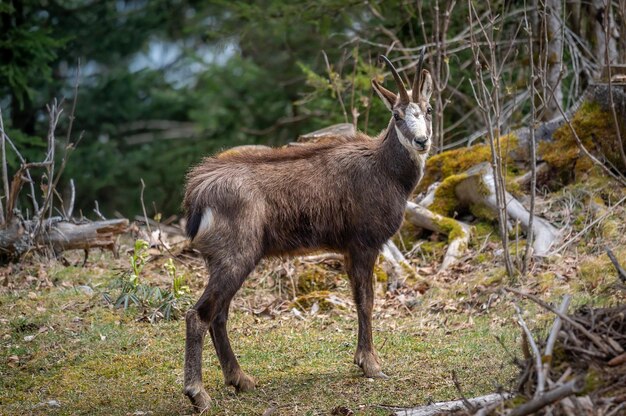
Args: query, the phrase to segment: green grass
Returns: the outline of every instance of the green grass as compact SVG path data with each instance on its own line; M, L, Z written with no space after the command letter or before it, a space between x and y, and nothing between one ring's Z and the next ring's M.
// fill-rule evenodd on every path
M470 326L465 315L433 313L418 308L409 316L386 316L384 309L377 312L374 321L375 343L390 380L368 380L352 362L356 341L356 319L354 311L338 311L302 320L285 313L273 319L257 317L240 309L233 310L229 324L232 344L244 369L259 381L256 391L239 395L225 386L213 348L207 339L203 379L214 404L208 414L259 414L271 407L277 407L277 414L326 414L340 404L362 414L388 414L380 405L411 406L431 400L444 400L458 397L450 374L454 369L468 396L494 391L498 384L508 384L516 373L494 336L501 336L512 349L518 332L511 324L494 326L490 315L476 316ZM182 321L162 321L155 325L136 321L135 315L110 308L99 293L113 274L97 270L55 267L49 274L58 285L37 291L29 287L2 293L0 300L0 414L92 414L125 415L141 411L156 414L190 414L191 407L182 393L184 326ZM91 298L71 285L88 284L96 287L96 294ZM55 399L61 407L51 407L45 403Z
M272 406L279 415L330 414L335 407L344 406L359 414L390 414L384 406L412 406L460 397L450 376L454 370L467 397L495 392L500 385L509 388L517 373L509 354L519 354L520 329L514 324L512 303L502 297L487 309L481 307L501 283L501 271L493 267L487 273L474 271L451 282L435 283L411 311L377 304L374 316L374 339L388 380L366 380L352 362L356 344L357 321L354 310L337 309L300 320L287 311L273 318L255 316L243 305L253 302L262 285L253 281L248 282L236 300L229 323L231 342L244 370L258 380L257 390L239 395L225 386L214 350L207 336L204 358L204 384L214 403L208 414L261 414ZM146 412L156 415L191 414L191 406L183 393L184 321L161 321L154 325L138 320L135 311L123 312L108 305L101 295L115 275L109 268L115 262L104 257L88 268L52 266L44 270L51 287L37 288L38 278L0 293L0 414L5 415L123 415ZM598 263L588 262L576 282L591 282L595 284L573 284L581 292L575 293L574 304L615 302L615 298L606 292L616 278L605 275L606 261L602 258ZM526 302L520 302L528 310L527 323L542 334L555 317ZM551 276L550 281L552 295L546 293L538 274L537 281L528 285L540 288L542 297L557 301L570 286ZM145 280L166 284L158 266L151 266L146 272ZM202 289L204 272L199 270L189 282L197 297ZM92 298L75 288L85 283L96 289ZM342 297L350 297L347 282L341 281L336 289ZM591 270L601 264L602 277L593 278ZM56 400L61 407L52 407L45 403Z

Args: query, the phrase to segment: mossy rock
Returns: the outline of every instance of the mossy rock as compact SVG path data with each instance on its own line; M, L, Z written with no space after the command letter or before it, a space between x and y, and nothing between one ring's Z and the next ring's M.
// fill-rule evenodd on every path
M458 201L455 190L460 183L468 179L468 175L464 173L448 176L437 188L435 192L435 197L433 202L429 207L430 211L446 216L452 216L457 208L458 206Z
M439 220L434 220L437 225L441 228L448 237L448 242L450 242L457 238L462 237L464 233L463 229L460 224L456 221L452 219L448 218L443 218Z
M497 222L497 214L495 213L484 204L471 204L469 207L470 212L477 218L489 221L490 222Z
M600 153L622 172L626 172L626 168L623 163L619 154L616 127L612 115L602 110L598 104L585 102L574 115L571 120L571 125L586 149L595 154ZM590 171L594 168L594 164L580 149L570 126L566 122L553 133L553 141L539 143L539 153L548 164L557 170L564 181L574 180L578 181L587 177Z
M428 159L426 165L425 174L417 189L419 193L427 190L429 186L436 182L440 182L449 177L461 173L478 164L491 161L491 150L489 144L480 144L467 148L453 149L433 156ZM500 138L501 148L505 156L518 148L518 140L515 135L509 134ZM511 165L511 169L514 169L512 163L507 163L507 166ZM512 174L516 173L511 171Z

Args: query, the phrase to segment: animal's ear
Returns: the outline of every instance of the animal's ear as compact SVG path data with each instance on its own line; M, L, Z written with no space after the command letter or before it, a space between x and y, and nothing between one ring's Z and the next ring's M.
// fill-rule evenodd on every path
M386 89L373 78L371 82L373 88L381 99L387 108L392 111L397 99L397 95L390 91Z
M433 90L433 83L432 78L428 70L424 69L422 73L421 79L422 81L420 89L420 98L428 102L430 100Z

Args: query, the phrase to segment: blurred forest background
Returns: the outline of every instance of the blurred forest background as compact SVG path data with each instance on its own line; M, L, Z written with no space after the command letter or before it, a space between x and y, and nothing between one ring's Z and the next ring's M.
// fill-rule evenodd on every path
M322 0L314 2L263 1L247 2L166 0L136 1L61 1L0 1L0 102L6 130L27 161L40 160L45 153L48 121L45 105L53 99L66 97L65 114L69 114L76 81L79 85L72 143L84 132L57 187L65 195L70 178L76 183L76 211L91 212L97 200L103 214L132 216L140 212L141 178L146 182L145 199L149 212L178 213L185 171L204 156L235 145L252 144L282 145L295 139L301 134L339 122L349 122L371 135L385 127L389 116L377 99L372 99L370 78L383 76L383 69L375 63L377 55L387 52L397 67L410 73L422 44L428 46L427 65L435 77L435 151L471 143L485 132L485 123L478 113L470 82L476 77L469 40L469 2L441 0L423 2ZM611 55L615 62L624 62L626 43L617 41L624 30L624 1L614 2L609 31L602 29L604 2L548 1L565 22L554 59L563 58L557 74L564 108L568 108ZM503 96L503 128L512 129L529 119L529 60L527 34L519 21L535 25L538 52L542 47L538 1L474 2L476 16L494 16L495 41L507 55L502 68ZM10 177L20 165L14 153L7 149ZM56 135L63 137L70 119L63 117ZM605 53L604 32L610 36L610 54Z
M207 414L389 414L392 409L401 414L416 405L493 393L492 402L479 409L462 409L455 415L486 414L570 416L574 414L619 415L626 409L626 33L626 0L439 0L417 1L347 0L286 1L100 0L0 0L0 414L187 414L192 410L183 391L184 324L176 322L202 293L207 277L204 261L184 235L180 211L185 172L204 157L240 145L284 146L315 130L338 125L376 135L388 124L390 114L370 88L373 77L395 91L389 72L377 60L384 53L408 82L425 47L425 65L433 76L433 146L420 183L408 202L401 230L384 245L374 270L374 338L390 380L364 381L352 366L356 332L352 287L336 252L262 260L233 302L229 326L242 365L261 380L257 390L240 397L223 387L219 361L211 352L205 356L206 387L214 402Z

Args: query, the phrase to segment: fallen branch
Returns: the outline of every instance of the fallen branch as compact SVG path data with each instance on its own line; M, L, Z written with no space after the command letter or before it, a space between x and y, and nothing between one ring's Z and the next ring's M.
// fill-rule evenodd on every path
M605 250L609 258L613 264L617 271L618 276L622 282L626 283L626 270L622 267L613 253L608 247L605 247Z
M524 404L512 410L507 416L524 416L532 414L548 405L558 401L566 397L579 392L582 390L583 384L581 379L575 379L543 394Z
M464 173L468 177L456 185L455 192L460 202L470 205L473 204L484 207L497 214L498 207L496 197L495 180L491 166L485 162L469 169ZM533 246L533 256L546 256L550 248L558 238L560 232L546 220L537 216L534 217L531 230L529 230L530 213L517 199L505 191L506 207L507 216L514 222L518 221L526 233L532 232L534 237Z
M462 400L452 400L454 401L441 402L419 407L406 409L394 409L394 415L399 416L432 416L439 415L445 412L451 412L466 409L466 403ZM512 396L509 394L491 394L487 395L468 399L467 400L474 408L480 408L501 402Z
M388 277L387 286L387 290L392 291L397 289L406 279L413 269L413 268L392 240L388 240L383 246L381 253L386 262L388 267L384 267Z
M516 303L515 307L518 323L523 330L525 335L525 340L529 343L535 359L535 363L537 376L537 385L535 393L535 397L539 397L543 394L545 386L545 379L544 372L540 370L542 370L542 356L534 339L522 316L521 310Z
M39 220L23 221L13 220L7 227L0 231L0 253L9 257L18 258L29 250L50 248L57 255L66 250L79 249L88 250L92 248L104 248L115 252L115 247L117 236L126 231L129 223L127 219L119 219L80 223L74 223L62 220L59 216L43 221L42 230L36 238L33 234L33 230L40 225Z
M552 360L552 356L557 337L562 325L561 317L557 316L550 331L544 352L541 362L542 363L541 370L537 369L537 371L542 371L544 379L549 379L549 371ZM571 295L565 295L558 311L562 314L566 314L571 300Z
M471 233L471 227L463 222L437 214L422 206L409 201L408 200L405 212L407 216L407 220L416 226L449 236L449 244L441 265L439 270L444 270L456 263L461 259L468 246Z

